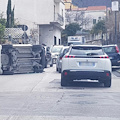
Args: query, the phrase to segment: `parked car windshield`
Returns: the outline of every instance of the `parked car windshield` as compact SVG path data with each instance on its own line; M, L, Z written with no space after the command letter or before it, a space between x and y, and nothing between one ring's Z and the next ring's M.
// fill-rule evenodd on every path
M63 47L53 47L51 51L53 53L59 53L62 48Z
M104 55L104 54L101 47L81 47L77 46L79 47L72 47L72 48L70 52L71 55L86 55L84 56L91 55Z
M80 45L82 43L80 42L70 42L69 41L68 46L73 45Z
M114 46L111 46L107 47L103 47L103 51L106 53L115 53L116 51L115 47Z

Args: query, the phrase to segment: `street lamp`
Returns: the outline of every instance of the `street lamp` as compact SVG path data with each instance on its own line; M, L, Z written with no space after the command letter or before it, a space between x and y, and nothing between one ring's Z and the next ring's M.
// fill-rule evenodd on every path
M119 12L119 2L117 1L112 1L112 11L114 11L115 15L115 42L117 45L117 14L116 14L118 10Z

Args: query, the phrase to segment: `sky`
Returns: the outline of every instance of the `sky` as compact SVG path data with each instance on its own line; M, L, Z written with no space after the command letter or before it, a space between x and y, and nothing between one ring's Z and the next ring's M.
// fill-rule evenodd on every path
M111 0L72 0L72 3L80 7L84 7L93 6L104 6L111 7Z

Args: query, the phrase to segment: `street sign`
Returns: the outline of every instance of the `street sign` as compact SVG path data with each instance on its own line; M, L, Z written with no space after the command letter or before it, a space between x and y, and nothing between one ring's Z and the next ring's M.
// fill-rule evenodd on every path
M28 26L27 25L23 25L22 28L23 31L27 31L28 30Z
M119 2L117 1L113 1L112 4L112 11L119 11Z
M28 30L28 26L26 25L18 25L19 28L22 28L23 31L27 31Z

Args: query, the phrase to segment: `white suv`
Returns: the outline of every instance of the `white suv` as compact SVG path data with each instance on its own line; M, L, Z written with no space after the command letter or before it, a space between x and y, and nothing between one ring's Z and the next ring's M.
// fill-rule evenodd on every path
M63 57L62 62L61 82L61 86L66 86L68 83L81 80L83 79L98 80L100 82L104 83L105 88L106 87L110 87L111 85L111 63L109 58L106 53L103 52L102 47L95 45L78 45L76 46L70 46L70 48L67 54Z

